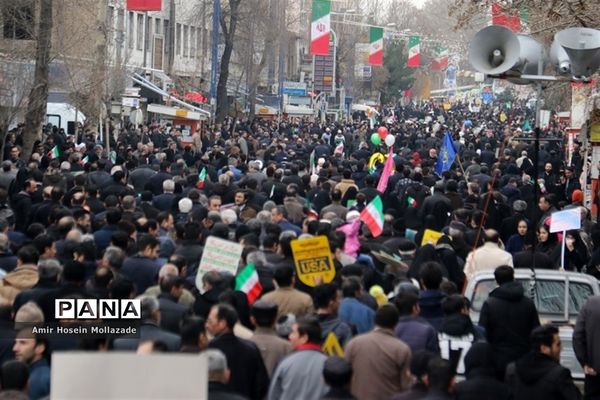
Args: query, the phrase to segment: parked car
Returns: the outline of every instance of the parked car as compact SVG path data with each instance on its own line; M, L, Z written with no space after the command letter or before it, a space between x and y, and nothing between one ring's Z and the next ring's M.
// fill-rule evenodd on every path
M580 309L589 297L600 294L600 288L597 280L592 276L580 273L550 270L515 269L515 279L523 285L525 292L535 303L542 324L549 323L558 326L563 347L561 355L561 364L570 369L574 379L584 380L584 373L575 356L572 344L572 333ZM471 303L470 313L473 323L477 324L482 306L489 294L497 285L494 278L493 272L483 272L475 275L469 282L464 294Z

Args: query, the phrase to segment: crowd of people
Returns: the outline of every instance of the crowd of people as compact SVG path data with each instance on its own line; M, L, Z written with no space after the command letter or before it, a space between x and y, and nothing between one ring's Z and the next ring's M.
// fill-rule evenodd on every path
M566 161L562 123L557 118L541 133L539 153L532 138L533 111L524 106L453 104L450 108L431 101L417 106L388 106L382 110L378 121L316 122L303 119L280 121L233 119L185 138L177 127L155 123L112 127L109 147L98 141L93 130L70 136L53 126L26 159L22 155L22 127L8 133L0 175L0 319L6 323L56 323L53 300L62 298L141 299L142 322L137 337L63 340L11 333L0 339L0 398L46 398L50 393L51 352L72 350L205 353L209 363L209 399L575 399L582 398L567 369L560 365L561 342L557 327L541 325L535 305L514 277L514 268L564 269L600 277L600 232L585 205L580 177L585 168L585 154L576 142ZM211 270L196 280L204 246L209 235L243 245L238 272L251 263L255 266L262 289L260 299L250 305L246 294L235 289L235 275ZM333 281L310 286L298 279L291 242L325 235L336 271ZM600 358L594 346L596 308L590 302L580 314L573 347L586 373L586 399L598 398ZM481 271L493 271L497 285L484 303L477 324L470 319L470 302L462 295L465 284ZM581 229L566 232L564 259L557 234L549 232L551 213L570 208L581 210ZM376 197L383 203L384 220L381 234L373 234L364 222L363 212ZM445 132L451 133L457 158L450 168L435 172ZM344 354L325 354L321 345L332 332ZM382 125L395 140L391 148L371 136ZM393 172L384 188L378 187L388 157L393 157ZM440 233L438 241L426 244L422 241L428 230Z

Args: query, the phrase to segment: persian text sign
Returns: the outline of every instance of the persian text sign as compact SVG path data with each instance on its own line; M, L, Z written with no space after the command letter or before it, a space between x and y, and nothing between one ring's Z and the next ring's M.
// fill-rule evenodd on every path
M321 283L329 283L333 281L336 273L332 258L328 240L326 236L319 236L314 238L297 240L292 240L291 245L298 279L303 283L309 286L314 287Z
M237 271L240 258L243 250L243 246L237 243L212 236L209 236L204 247L201 260L198 269L196 280L196 286L202 291L202 277L206 272L211 271L228 272L235 276Z

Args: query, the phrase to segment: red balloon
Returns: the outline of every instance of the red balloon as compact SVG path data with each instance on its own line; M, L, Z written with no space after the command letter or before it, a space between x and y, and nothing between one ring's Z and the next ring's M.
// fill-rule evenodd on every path
M380 127L379 127L377 131L381 139L384 140L385 138L388 134L388 129L386 127L382 126Z

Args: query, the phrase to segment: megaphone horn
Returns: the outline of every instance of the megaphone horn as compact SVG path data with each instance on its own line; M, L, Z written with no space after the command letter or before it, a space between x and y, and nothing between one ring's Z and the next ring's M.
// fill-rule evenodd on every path
M475 69L489 75L496 75L505 74L513 77L515 83L530 83L517 78L522 74L534 75L538 73L538 64L544 61L545 55L543 45L528 35L517 35L507 28L500 26L490 26L478 32L471 43L469 55L469 60Z
M571 71L575 79L586 79L590 77L600 65L600 31L589 28L571 28L558 32L555 36L555 40L564 50L570 59Z
M492 25L481 30L477 33L471 43L469 51L469 60L472 66L477 70L486 74L492 75L496 75L504 73L508 71L518 62L520 46L517 36L511 31L505 27Z
M551 46L550 53L550 60L557 70L562 75L570 73L571 69L571 63L568 54L555 38Z

